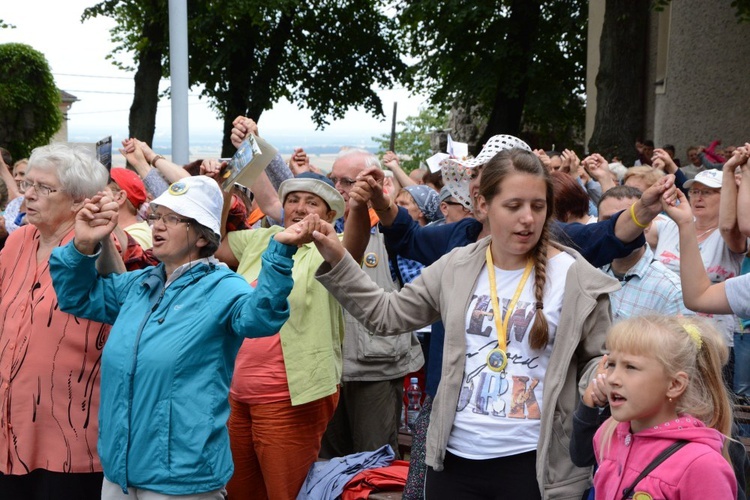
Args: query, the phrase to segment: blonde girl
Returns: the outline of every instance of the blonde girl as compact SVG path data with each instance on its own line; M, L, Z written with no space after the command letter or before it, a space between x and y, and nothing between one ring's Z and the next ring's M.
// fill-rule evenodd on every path
M612 328L607 339L606 393L612 417L603 424L594 437L594 447L599 467L594 477L596 498L619 500L651 462L673 443L682 440L689 442L636 483L631 498L718 498L727 499L736 498L737 484L729 459L727 436L731 434L732 416L731 402L721 376L721 368L727 360L728 350L720 334L709 321L698 318L647 316L622 321Z

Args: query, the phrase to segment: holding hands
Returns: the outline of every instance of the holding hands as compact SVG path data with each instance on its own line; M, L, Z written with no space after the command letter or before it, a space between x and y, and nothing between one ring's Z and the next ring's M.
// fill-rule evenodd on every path
M566 148L561 154L562 162L560 170L567 173L573 177L573 178L577 178L579 176L579 172L580 160L575 152Z
M679 228L681 229L687 225L692 227L694 222L693 213L687 198L683 192L679 190L676 190L677 203L669 203L665 200L661 200L662 207L670 218L672 218Z
M386 211L391 205L391 200L384 192L383 188L384 182L384 174L382 170L376 167L370 167L361 172L357 177L357 181L349 193L349 203L351 208L359 206L366 206L369 202L376 211Z
M332 267L336 266L345 256L346 250L339 238L332 225L327 222L322 221L319 229L313 233L314 242L319 252L328 264Z
M242 116L238 116L233 122L233 127L231 133L230 140L237 149L245 139L251 134L258 136L258 127L255 121L249 118Z
M303 220L288 227L283 231L276 234L273 238L280 243L299 246L309 243L313 241L313 232L320 230L322 222L318 214L308 214Z
M82 207L76 214L74 243L77 250L83 254L92 255L101 241L109 236L112 231L117 227L119 204L103 191L93 197L85 200Z
M387 151L384 155L382 159L383 166L389 169L398 168L400 164L399 163L399 158L395 153L391 151Z
M321 172L318 168L311 164L308 156L303 148L295 148L293 154L289 160L288 165L294 176L296 176L304 172L311 172L320 174Z
M655 149L652 158L652 166L661 170L668 174L673 174L678 168L671 157L668 152L663 149L659 148L660 149Z
M750 165L750 143L745 143L745 145L738 147L733 151L732 155L724 164L723 169L725 173L734 174L734 170L739 166L743 170L747 170Z
M541 149L536 149L532 151L534 155L538 156L537 157L545 168L549 171L551 168L551 164L549 156L546 154L545 150Z

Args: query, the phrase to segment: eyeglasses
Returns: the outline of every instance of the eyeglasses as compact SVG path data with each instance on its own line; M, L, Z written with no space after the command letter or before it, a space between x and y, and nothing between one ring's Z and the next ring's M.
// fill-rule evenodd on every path
M27 181L23 180L18 183L18 185L22 192L26 192L33 187L37 195L48 196L52 193L58 192L62 189L55 189L48 186Z
M190 223L192 220L188 218L183 218L173 214L167 214L163 215L155 213L147 215L147 219L152 225L161 219L165 226L170 227L176 227L180 223Z
M334 186L340 183L344 188L351 188L356 182L357 181L350 178L342 177L344 178L331 177L329 178L334 185Z
M714 194L718 194L720 192L717 190L708 190L690 189L688 192L689 196L694 197L700 196L704 198Z

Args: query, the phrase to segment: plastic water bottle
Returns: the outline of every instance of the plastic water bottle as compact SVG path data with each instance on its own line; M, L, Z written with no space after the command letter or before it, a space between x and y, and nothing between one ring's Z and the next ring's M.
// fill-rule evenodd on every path
M407 407L407 422L409 429L413 432L415 421L421 410L421 405L422 391L418 383L418 378L412 377L410 380L410 384L407 389L408 406Z

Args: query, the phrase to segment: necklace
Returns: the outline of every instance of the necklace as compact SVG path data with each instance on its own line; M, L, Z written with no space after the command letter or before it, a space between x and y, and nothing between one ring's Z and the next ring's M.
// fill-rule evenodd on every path
M491 245L487 247L486 256L486 260L490 285L490 293L497 333L498 341L498 346L489 352L487 358L487 365L491 371L502 372L507 365L508 360L506 351L507 339L507 329L510 317L533 268L533 263L532 259L528 259L522 276L517 287L513 297L508 306L504 320L501 321L502 312L497 294L494 265L491 253Z
M714 226L703 232L698 235L697 235L696 239L699 239L717 228L719 226Z

